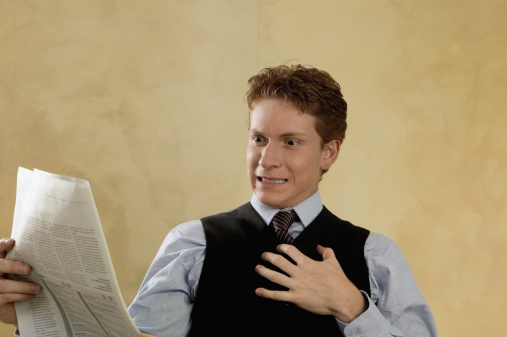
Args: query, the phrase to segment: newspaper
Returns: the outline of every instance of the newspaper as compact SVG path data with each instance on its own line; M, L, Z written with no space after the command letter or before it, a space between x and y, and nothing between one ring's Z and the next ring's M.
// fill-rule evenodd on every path
M19 329L21 336L68 337L76 336L85 337L139 337L139 331L129 315L118 286L104 235L89 184L86 180L57 175L38 170L31 171L20 167L18 171L17 190L12 235L16 242L14 248L8 253L8 258L25 262L32 266L32 271L28 278L10 274L11 278L34 281L43 287L43 291L32 300L15 303Z

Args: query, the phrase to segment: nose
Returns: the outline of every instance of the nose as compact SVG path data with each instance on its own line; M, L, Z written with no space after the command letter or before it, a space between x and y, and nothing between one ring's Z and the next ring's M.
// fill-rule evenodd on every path
M275 167L279 167L281 162L281 156L280 149L274 144L270 142L262 149L261 155L259 160L259 164L262 168L267 169L273 168Z

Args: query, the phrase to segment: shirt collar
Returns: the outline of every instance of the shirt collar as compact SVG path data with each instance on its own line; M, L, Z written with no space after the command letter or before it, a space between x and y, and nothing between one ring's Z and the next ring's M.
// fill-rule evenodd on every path
M284 209L282 210L287 210L294 209L303 225L305 228L316 218L318 214L322 211L323 207L319 191L317 190L312 196L300 203L293 207ZM266 224L270 223L272 219L281 209L273 208L264 204L253 194L251 199L251 203L254 208L264 220Z

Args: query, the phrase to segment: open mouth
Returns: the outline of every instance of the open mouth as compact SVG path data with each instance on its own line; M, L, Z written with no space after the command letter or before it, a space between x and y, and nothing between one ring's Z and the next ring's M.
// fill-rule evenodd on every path
M259 181L270 183L279 184L285 183L288 179L269 179L261 177L257 177L258 181Z

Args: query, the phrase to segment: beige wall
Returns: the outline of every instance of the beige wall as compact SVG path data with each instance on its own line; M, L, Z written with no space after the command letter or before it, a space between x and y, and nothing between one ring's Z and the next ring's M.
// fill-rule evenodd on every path
M247 78L263 67L292 60L326 69L340 82L349 105L350 129L338 161L320 185L325 204L343 218L394 238L407 256L422 292L434 311L441 336L503 335L507 329L505 314L507 307L507 136L507 2L498 0L238 1L105 1L1 1L0 20L0 235L8 237L12 221L17 167L35 168L85 178L91 183L125 301L130 304L155 253L167 232L178 223L232 208L251 197L245 171L245 157L247 109L243 101ZM9 335L12 329L1 327L2 335Z

